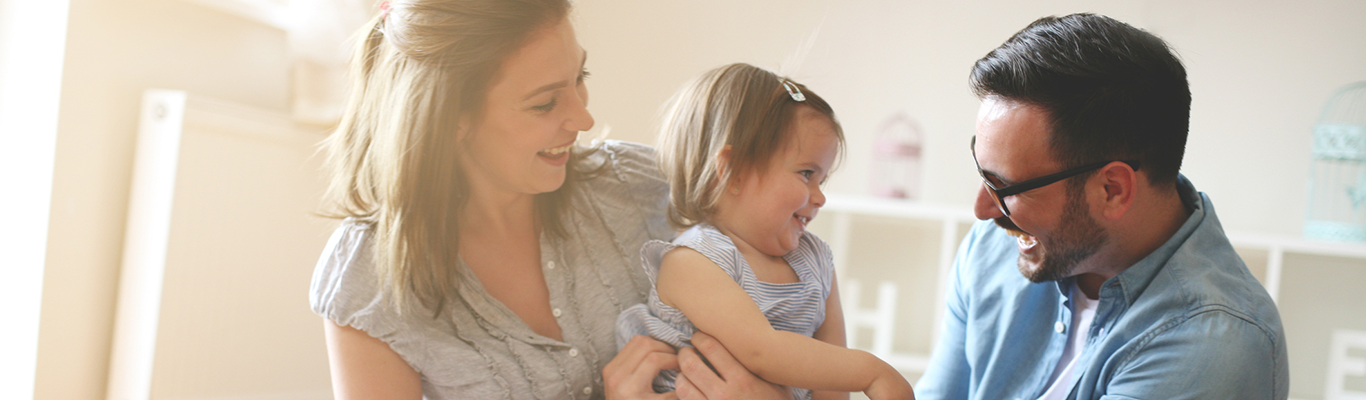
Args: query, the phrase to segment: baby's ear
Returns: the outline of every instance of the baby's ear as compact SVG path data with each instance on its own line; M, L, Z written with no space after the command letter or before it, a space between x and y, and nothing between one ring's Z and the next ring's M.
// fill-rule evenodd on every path
M739 177L731 173L730 165L732 145L725 145L721 150L717 156L717 177L721 180L720 184L724 185L726 191L733 194L737 194L740 182Z
M725 175L729 169L729 163L732 149L732 145L725 145L721 150L717 156L717 167L719 175Z

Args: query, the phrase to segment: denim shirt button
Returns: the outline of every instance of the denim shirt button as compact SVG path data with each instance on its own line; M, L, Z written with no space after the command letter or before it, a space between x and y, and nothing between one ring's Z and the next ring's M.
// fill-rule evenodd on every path
M1065 326L1062 321L1057 321L1054 326L1054 330L1059 333L1063 333L1065 330Z

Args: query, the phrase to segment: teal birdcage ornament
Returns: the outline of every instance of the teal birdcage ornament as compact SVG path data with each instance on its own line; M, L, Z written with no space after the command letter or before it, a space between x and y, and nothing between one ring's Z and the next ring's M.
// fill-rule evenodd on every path
M1366 242L1366 82L1359 82L1342 87L1331 97L1314 129L1312 157L1304 234L1308 238L1329 240Z

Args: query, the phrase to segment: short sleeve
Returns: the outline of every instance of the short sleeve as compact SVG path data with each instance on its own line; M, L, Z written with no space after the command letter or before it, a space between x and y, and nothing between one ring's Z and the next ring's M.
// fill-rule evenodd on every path
M684 247L699 252L710 260L737 282L742 280L742 272L736 267L740 254L729 240L723 234L707 225L697 225L684 232L671 242L656 240L649 241L642 246L641 253L642 265L650 280L651 285L657 285L658 272L665 254L678 247Z
M451 331L448 323L437 320L412 297L407 297L409 308L401 313L397 311L378 278L371 255L372 225L346 218L333 234L316 265L310 290L310 305L315 313L339 325L355 328L385 343L406 362L423 376L424 390L430 398L434 390L441 393L499 393L504 389L495 382L504 378L495 377L486 357L455 336L459 333Z
M657 285L658 279L659 269L664 255L679 246L675 244L658 240L651 240L643 245L640 252L641 254L642 266L652 286Z
M589 191L606 209L621 212L617 215L631 215L645 223L646 233L650 239L670 240L677 232L667 223L668 185L658 168L655 148L642 144L608 140L597 146L597 150L589 156L589 166L603 166L602 176L586 181Z
M347 218L333 233L322 253L315 268L310 289L310 304L313 312L339 325L353 327L382 340L391 336L400 328L400 322L383 309L387 303L374 268L369 247L370 225Z

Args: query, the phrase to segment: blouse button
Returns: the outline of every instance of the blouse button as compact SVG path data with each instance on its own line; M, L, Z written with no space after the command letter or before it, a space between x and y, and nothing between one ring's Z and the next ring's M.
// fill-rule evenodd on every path
M557 318L561 316L563 314L562 313L561 309L557 308L556 308L552 310L552 315Z
M1056 332L1061 333L1065 332L1065 325L1060 321L1056 322L1055 323L1054 328Z
M586 395L591 395L592 391L592 388L590 387L586 387L581 391Z
M575 348L571 348L568 352L569 356L574 357L576 357L579 353L579 351Z
M549 261L547 267L552 270L556 268L556 263L553 261Z

